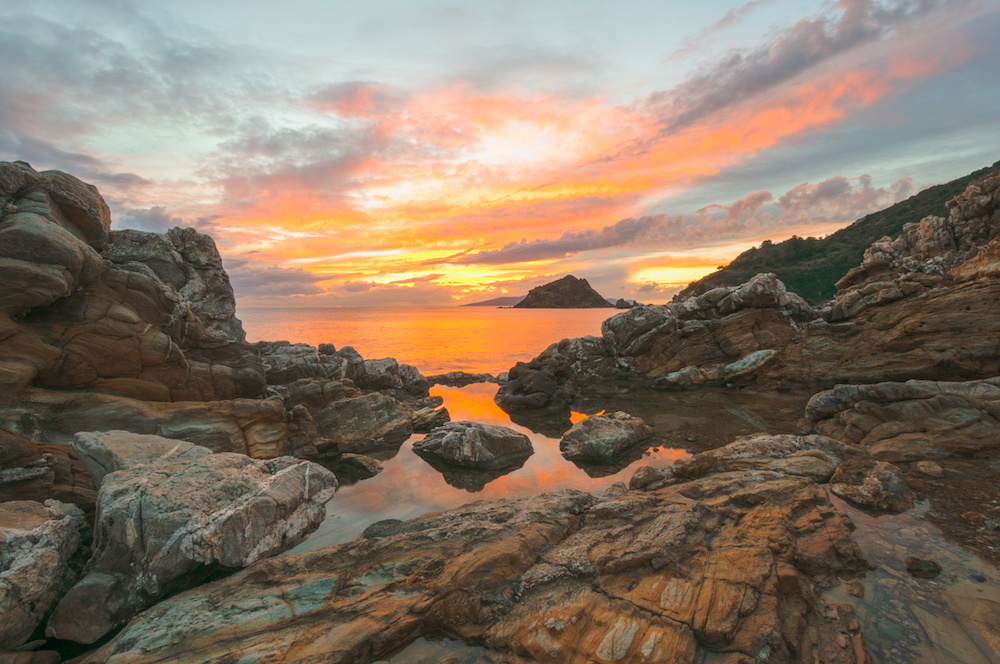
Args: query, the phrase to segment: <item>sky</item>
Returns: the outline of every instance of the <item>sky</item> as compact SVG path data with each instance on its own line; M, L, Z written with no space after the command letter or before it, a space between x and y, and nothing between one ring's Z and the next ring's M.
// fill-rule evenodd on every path
M241 306L439 306L517 295L569 273L587 279L604 296L658 303L765 239L824 235L936 183L953 179L1000 160L1000 0L736 0L598 2L593 0L373 0L367 3L314 0L172 0L168 4L115 0L36 0L0 5L0 160L25 160L37 169L61 169L97 186L111 207L113 227L162 232L174 226L192 226L216 239Z

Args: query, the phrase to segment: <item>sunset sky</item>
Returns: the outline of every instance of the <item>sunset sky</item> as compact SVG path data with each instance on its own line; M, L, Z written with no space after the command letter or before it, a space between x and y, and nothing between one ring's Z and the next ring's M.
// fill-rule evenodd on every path
M1000 1L908 0L813 2L778 0L671 2L374 0L370 2L191 0L152 3L121 0L33 0L0 4L0 160L25 159L37 169L62 169L98 186L111 207L115 227L158 231L190 225L215 237L242 306L376 306L456 304L516 294L569 273L586 278L604 295L657 303L761 240L827 234L876 209L1000 160Z

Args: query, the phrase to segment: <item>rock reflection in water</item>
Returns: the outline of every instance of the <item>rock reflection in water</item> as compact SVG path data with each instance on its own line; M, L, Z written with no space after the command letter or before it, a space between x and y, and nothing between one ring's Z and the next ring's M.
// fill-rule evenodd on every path
M946 540L933 524L923 518L929 506L924 503L903 514L875 517L860 511L831 494L831 499L838 508L849 516L857 527L852 535L873 568L860 582L864 595L858 599L847 592L848 584L828 592L827 600L855 604L865 641L875 664L926 663L1000 664L1000 574L990 565L963 548ZM906 572L905 558L913 556L936 561L943 568L942 573L933 580L919 579Z
M472 469L466 469L446 463L432 457L418 455L429 465L440 473L445 482L454 487L473 493L482 491L486 485L523 467L527 457L519 465L501 469L490 470Z
M462 388L434 387L431 393L442 397L453 418L510 427L530 437L536 453L518 469L492 478L449 468L447 477L412 452L412 444L423 437L418 434L405 442L393 458L380 457L385 470L375 477L341 487L327 507L327 517L317 532L291 552L304 552L355 539L368 525L383 519L410 519L425 513L459 506L474 500L488 500L532 495L567 488L596 492L617 482L627 483L639 465L665 466L693 451L722 446L739 436L761 431L760 421L771 431L793 432L807 396L763 395L722 390L705 390L689 394L663 393L636 391L634 399L587 404L587 412L593 414L605 408L625 411L643 418L660 436L647 447L638 447L616 464L605 466L579 466L563 458L559 450L559 435L547 436L517 425L492 400L497 387L491 384L475 384ZM578 420L583 416L571 412L570 419Z
M488 658L484 648L467 645L461 642L445 638L438 639L420 638L392 657L387 660L378 660L372 664L490 664L496 660Z

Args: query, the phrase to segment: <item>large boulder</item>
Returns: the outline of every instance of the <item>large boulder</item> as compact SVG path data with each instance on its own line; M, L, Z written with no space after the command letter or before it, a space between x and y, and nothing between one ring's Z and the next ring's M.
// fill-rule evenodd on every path
M374 392L332 402L321 408L312 411L315 427L324 438L326 447L320 449L320 454L342 452L365 454L373 452L397 449L413 432L412 409L392 397Z
M152 435L144 435L123 431L110 431L108 432L82 432L75 435L72 445L74 450L91 475L96 486L100 487L105 475L121 470L126 470L164 460L168 457L177 460L191 460L212 454L211 450L189 442Z
M13 649L25 643L62 596L76 582L89 551L90 530L79 508L50 499L43 504L33 501L0 502L0 620L0 651Z
M0 426L0 501L25 500L41 502L51 499L76 505L92 521L96 498L95 482L91 474L72 449L59 445L49 445L36 442L28 437Z
M99 493L93 556L85 569L86 575L60 601L48 623L46 633L51 637L90 644L163 597L191 585L214 569L243 567L295 545L316 528L325 516L325 505L338 486L334 475L319 465L284 457L264 462L228 453L194 455L189 449L184 455L165 454L146 465L132 458L130 467L104 476Z
M417 454L466 468L480 470L498 470L521 466L534 452L530 439L526 436L506 427L463 421L447 423L435 429L422 440L414 443L413 449Z
M590 286L586 279L579 279L572 275L568 275L553 282L531 289L526 297L515 305L514 308L614 308L615 305L606 300Z
M834 510L824 489L807 478L768 472L721 473L649 492L629 492L620 486L598 495L570 491L527 498L473 504L403 522L374 523L356 541L297 556L272 557L230 577L163 601L140 615L106 645L82 658L85 664L119 660L142 664L175 659L265 661L289 659L349 663L387 659L422 635L442 633L483 647L485 659L515 662L695 662L720 660L719 653L762 653L775 664L811 661L860 664L868 660L863 640L851 606L829 604L822 593L842 575L860 574L867 566L851 536L850 524ZM751 661L737 654L726 661Z
M617 458L638 445L652 439L655 434L641 419L620 411L615 413L591 416L577 423L563 435L559 445L560 451L565 458L576 461L607 461Z
M284 405L280 399L241 399L213 402L150 402L97 393L62 392L32 389L27 391L18 402L10 405L0 404L0 424L45 443L70 446L77 432L122 430L142 434L150 434L193 442L217 452L238 452L257 458L269 458L284 455L287 436Z

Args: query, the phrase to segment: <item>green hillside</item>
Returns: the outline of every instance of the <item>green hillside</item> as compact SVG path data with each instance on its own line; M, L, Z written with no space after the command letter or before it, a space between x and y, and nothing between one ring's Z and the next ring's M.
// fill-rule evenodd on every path
M875 241L884 236L895 237L906 223L918 221L928 215L947 216L946 202L963 191L970 182L1000 167L1000 160L992 165L950 182L931 187L897 204L859 219L851 225L824 238L804 238L796 236L778 243L766 242L741 254L728 265L701 279L690 284L674 298L675 301L699 294L716 287L740 285L760 272L775 272L787 288L812 302L821 302L833 297L836 290L834 285L851 268L860 264L865 250Z

